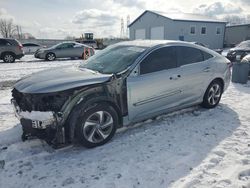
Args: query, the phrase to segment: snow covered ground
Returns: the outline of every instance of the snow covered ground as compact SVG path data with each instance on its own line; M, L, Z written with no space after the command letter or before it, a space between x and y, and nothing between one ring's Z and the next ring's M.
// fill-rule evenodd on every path
M209 110L204 109L197 106L169 114L160 116L155 120L148 120L129 128L125 128L119 131L111 142L103 146L92 149L86 149L80 146L75 146L59 150L53 150L43 142L39 140L21 141L21 130L19 122L14 116L10 103L11 89L7 88L0 90L0 187L17 188L35 187L48 188L52 187L127 188L164 188L168 187L175 188L212 188L250 188L250 81L247 85L232 84L223 96L221 103L217 108ZM55 66L69 65L78 63L82 60L71 61L41 62L34 62L31 58L30 62L23 62L12 64L0 64L0 81L16 80L25 75L39 70Z
M80 59L78 60L65 59L61 59L56 61L50 62L43 60L37 59L32 55L25 55L24 57L19 60L16 61L16 63L4 63L0 62L0 88L8 86L13 85L14 82L22 77L30 74L35 72L50 68L63 66L79 64L79 63L84 61Z

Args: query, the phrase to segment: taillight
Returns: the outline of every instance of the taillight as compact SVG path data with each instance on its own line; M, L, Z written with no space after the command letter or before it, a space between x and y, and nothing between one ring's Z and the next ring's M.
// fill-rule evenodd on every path
M18 46L21 51L23 47L20 43Z

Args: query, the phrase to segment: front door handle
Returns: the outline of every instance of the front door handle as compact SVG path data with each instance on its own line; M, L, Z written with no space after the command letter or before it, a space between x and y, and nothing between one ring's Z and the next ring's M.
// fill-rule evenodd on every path
M205 67L207 68L203 69L203 72L210 72L211 71L211 67Z
M182 77L180 76L182 75L173 75L168 79L172 80L176 80Z

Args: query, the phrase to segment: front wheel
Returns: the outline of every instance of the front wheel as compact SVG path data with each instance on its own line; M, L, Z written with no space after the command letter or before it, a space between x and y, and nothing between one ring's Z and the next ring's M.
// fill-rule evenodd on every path
M204 96L202 106L206 108L213 108L217 106L220 101L222 93L222 86L221 82L220 82L216 80L212 82L208 87Z
M84 146L90 148L102 145L108 142L114 135L116 131L118 123L118 116L116 111L110 105L103 103L95 105L91 108L88 109L80 114L77 123L76 128L76 132L77 140Z
M55 54L53 53L48 53L46 56L46 60L50 61L54 61L56 58Z

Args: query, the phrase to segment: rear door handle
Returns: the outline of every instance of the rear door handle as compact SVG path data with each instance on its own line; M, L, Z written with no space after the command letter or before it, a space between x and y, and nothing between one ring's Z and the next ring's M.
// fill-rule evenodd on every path
M203 69L203 72L210 72L211 71L211 67L205 67L207 68Z

